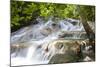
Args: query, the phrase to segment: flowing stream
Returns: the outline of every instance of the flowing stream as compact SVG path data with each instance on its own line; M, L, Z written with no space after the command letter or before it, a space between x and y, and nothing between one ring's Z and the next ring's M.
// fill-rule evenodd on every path
M64 39L82 39L86 38L86 35L84 34L83 38L82 35L80 32L86 33L80 21L78 20L72 19L68 18L70 19L61 20L57 21L57 23L50 18L48 21L45 21L40 18L37 18L38 24L32 25L22 28L19 30L11 34L11 64L12 66L23 65L41 64L48 64L48 63L52 56L56 53L55 48L50 48L49 52L46 47L48 46L49 42L53 41L54 40L63 38ZM80 33L75 33L75 32L79 32ZM73 34L70 34L71 33Z

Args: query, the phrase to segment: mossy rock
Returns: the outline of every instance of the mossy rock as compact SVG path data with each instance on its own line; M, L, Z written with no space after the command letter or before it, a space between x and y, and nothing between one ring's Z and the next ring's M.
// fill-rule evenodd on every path
M77 55L73 55L61 54L57 54L53 56L49 62L49 64L53 64L66 63L71 63L76 62L80 59L79 58Z

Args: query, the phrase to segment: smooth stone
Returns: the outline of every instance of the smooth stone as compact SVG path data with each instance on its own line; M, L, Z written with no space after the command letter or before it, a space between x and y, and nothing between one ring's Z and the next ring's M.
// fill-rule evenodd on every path
M71 54L57 54L55 55L50 59L49 64L54 64L65 63L69 63L78 62L79 61L79 57L77 55Z

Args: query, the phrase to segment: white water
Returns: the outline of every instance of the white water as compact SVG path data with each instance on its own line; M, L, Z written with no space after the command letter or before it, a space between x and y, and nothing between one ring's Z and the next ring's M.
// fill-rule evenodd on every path
M55 22L50 19L47 22L43 23L43 21L39 20L38 19L39 23L38 24L29 26L21 29L13 33L12 32L11 41L11 45L15 45L18 44L23 45L20 43L25 43L23 44L30 46L26 48L22 48L18 49L18 48L12 53L11 54L11 64L12 66L23 65L41 64L48 64L49 61L51 57L55 54L56 54L55 48L50 48L50 50L48 51L46 51L47 47L49 42L55 40L55 39L59 39L59 35L63 32L62 31L70 32L68 31L84 31L84 29L82 25L79 21L79 20L68 19L71 21L69 22L68 20L59 20L57 24L56 22L56 25L54 24L54 26L51 24L55 23ZM77 24L73 25L74 22L71 22L72 21L76 21L76 23ZM73 36L73 38L78 38L77 36Z

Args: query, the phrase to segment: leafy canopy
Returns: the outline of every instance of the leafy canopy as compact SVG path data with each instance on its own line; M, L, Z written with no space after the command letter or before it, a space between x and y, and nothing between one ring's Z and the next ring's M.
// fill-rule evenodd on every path
M66 18L72 18L79 19L79 13L78 13L76 5L70 4L63 4L49 3L44 3L32 2L18 1L11 1L11 23L12 31L14 31L22 27L30 24L32 22L29 22L34 20L39 16L41 16L45 18L48 18L52 16L54 17L63 18L63 19ZM92 21L96 20L94 19L95 17L95 7L93 6L86 6L80 5L81 7L81 13L82 11L85 12L86 16L88 20Z

